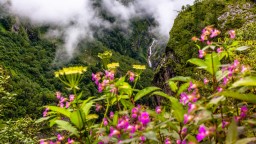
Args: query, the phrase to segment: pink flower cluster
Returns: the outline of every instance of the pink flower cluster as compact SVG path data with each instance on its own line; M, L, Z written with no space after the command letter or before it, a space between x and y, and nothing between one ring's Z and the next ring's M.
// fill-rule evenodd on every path
M69 99L66 98L60 95L62 94L60 92L56 92L56 96L59 101L58 107L59 106L63 108L65 105L65 108L69 108L71 102L74 101L75 97L73 94L69 96Z
M57 139L54 143L54 141L40 140L40 144L59 144L63 142L64 143L63 141L65 140L65 137L60 134L57 134ZM76 142L73 140L74 139L69 138L67 140L67 144L72 144Z
M212 27L214 26L209 26L205 27L202 31L202 33L200 39L202 42L206 40L207 40L207 44L211 44L211 41L210 43L209 38L213 38L217 36L221 33L220 31L214 28Z
M98 93L99 91L100 93L105 89L110 89L108 90L112 93L117 93L118 90L117 89L114 85L115 84L112 84L114 79L115 73L114 75L114 71L107 71L106 69L105 74L105 75L101 72L95 73L97 74L92 73L92 82L93 80L96 85L97 85L98 89Z
M131 115L124 115L118 118L118 122L117 125L113 126L110 126L110 131L108 135L110 137L114 137L121 141L122 134L123 135L127 135L131 138L134 136L135 132L145 130L149 122L151 121L150 118L149 114L145 111L144 112L140 106L136 106L138 107L134 107L131 111ZM104 126L108 126L109 124L108 120L107 118L103 118L103 122ZM145 141L146 139L147 138L143 135L141 135L140 138L141 142ZM114 112L110 112L110 118L111 120L114 116Z

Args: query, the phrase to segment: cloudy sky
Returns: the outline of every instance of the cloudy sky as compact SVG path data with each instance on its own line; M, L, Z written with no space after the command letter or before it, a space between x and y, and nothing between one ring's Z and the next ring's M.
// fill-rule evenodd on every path
M58 26L65 37L65 47L68 52L71 56L80 39L85 38L92 38L93 31L91 27L98 27L111 28L112 24L106 21L99 17L98 9L93 8L93 0L0 0L0 3L6 3L6 1L10 1L10 4L8 8L10 12L16 15L30 19L32 23L37 24L52 24ZM129 20L134 17L139 17L145 15L149 15L153 16L158 23L158 27L153 28L153 32L168 40L169 32L172 26L178 11L181 9L182 5L193 4L193 0L135 0L127 5L124 5L117 0L101 0L102 7L106 9L111 14L116 17L117 21L123 25L129 25ZM54 33L58 34L57 29Z

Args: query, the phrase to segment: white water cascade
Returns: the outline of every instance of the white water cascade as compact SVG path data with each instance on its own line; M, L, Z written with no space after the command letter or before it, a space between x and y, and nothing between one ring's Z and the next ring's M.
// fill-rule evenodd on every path
M148 63L149 67L152 67L151 57L152 55L152 48L154 45L156 41L153 37L153 39L152 44L150 46L148 50Z

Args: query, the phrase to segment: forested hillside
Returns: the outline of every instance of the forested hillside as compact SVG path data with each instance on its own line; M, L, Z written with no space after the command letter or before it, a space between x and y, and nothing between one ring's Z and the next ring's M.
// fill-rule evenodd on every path
M175 20L174 25L170 32L170 38L166 48L165 55L157 69L158 70L155 75L154 82L158 85L167 89L169 89L167 85L164 82L174 76L180 75L185 76L194 76L198 78L198 79L203 78L202 73L198 73L198 69L194 69L193 65L189 64L188 60L193 57L197 57L198 53L198 49L194 43L191 38L200 34L203 28L208 25L212 25L223 32L219 35L221 36L221 41L224 41L224 37L228 34L224 32L233 29L237 31L237 40L239 41L239 45L251 45L250 53L236 53L236 56L232 57L241 57L241 60L247 61L247 64L256 62L251 58L255 57L255 41L256 9L254 1L231 1L213 0L215 1L207 0L196 0L193 6L189 7L184 7ZM256 66L250 65L254 68Z

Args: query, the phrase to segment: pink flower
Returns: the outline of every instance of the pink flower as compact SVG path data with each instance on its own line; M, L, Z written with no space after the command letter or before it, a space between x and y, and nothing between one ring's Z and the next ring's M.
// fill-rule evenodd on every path
M188 103L189 101L188 95L184 92L180 94L180 103L182 103L184 105Z
M161 108L162 107L158 106L156 108L156 113L159 114L161 113Z
M243 73L247 71L249 69L243 65L241 69L241 73Z
M241 118L245 118L246 116L246 114L248 110L247 106L242 106L240 110L240 116Z
M140 116L139 115L139 120L143 125L147 125L150 121L150 118L148 113L146 112L142 112Z
M221 53L222 52L222 48L217 48L217 53Z
M66 107L67 109L70 105L70 103L68 102L66 102Z
M228 81L228 79L229 78L225 77L223 79L223 85L227 85Z
M204 78L204 84L208 84L209 82L210 81L206 78Z
M68 144L70 144L74 143L74 140L69 138L68 139Z
M219 87L217 89L218 92L222 92L223 90L223 88Z
M222 127L223 129L228 125L228 121L227 123L224 119L222 122Z
M210 132L207 131L205 126L204 125L200 125L199 128L198 133L196 137L197 141L199 142L203 140L208 134Z
M235 31L234 30L230 30L229 33L231 39L234 39L235 37Z
M196 108L196 104L193 104L189 103L188 106L188 113L189 113L195 110Z
M165 142L164 144L171 144L171 142L169 138L167 138L166 137Z
M132 83L134 80L135 74L132 72L130 71L128 73L129 75L129 79Z
M69 96L70 103L71 102L74 100L75 96L73 94Z
M207 45L211 45L212 43L212 42L208 40L207 43Z
M105 75L107 79L108 78L111 80L115 79L114 78L114 72L110 71L105 71Z
M184 119L183 123L186 124L192 120L193 118L193 116L192 115L184 114Z
M95 107L97 108L95 109L97 112L101 110L100 109L103 107L97 103L96 103Z
M43 117L46 117L48 113L49 109L50 108L46 108L43 113Z
M61 98L61 93L60 92L56 92L56 96L58 100L59 99Z
M199 50L199 58L203 58L206 54L203 50Z
M103 122L104 126L107 126L108 125L108 121L107 118L103 118Z
M40 140L40 144L49 144L43 140Z
M146 137L145 136L141 136L140 139L140 140L144 142L145 140L146 142Z
M59 103L59 105L62 109L64 106L64 105L61 101L61 103Z
M234 67L236 67L241 63L237 60L234 60L234 65L233 63Z
M109 134L110 137L115 136L121 135L120 134L120 132L118 130L114 129L113 128L110 132L110 136Z
M137 118L138 109L135 107L132 109L132 118Z
M104 88L103 84L99 83L98 86L98 92L101 93L102 92Z
M210 36L211 38L215 37L220 34L220 31L216 29L213 29Z
M114 112L111 111L110 114L110 115L111 120L114 116Z
M61 141L64 139L64 136L62 136L59 134L58 133L57 138L60 142Z
M188 88L188 91L192 91L191 90L196 88L197 87L195 83L194 85L191 81L190 84Z
M136 127L132 125L128 125L128 127L126 128L130 133L134 133L136 131Z

